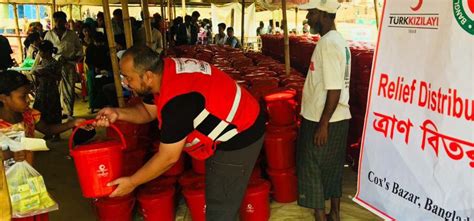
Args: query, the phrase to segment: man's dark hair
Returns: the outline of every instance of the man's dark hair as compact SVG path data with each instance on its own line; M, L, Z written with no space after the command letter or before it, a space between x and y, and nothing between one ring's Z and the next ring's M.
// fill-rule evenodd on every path
M185 18L185 24L187 22L191 22L192 21L192 17L188 15L186 15Z
M113 15L116 16L122 16L122 10L120 9L116 9L113 11Z
M226 27L226 24L224 23L220 23L219 22L218 27L224 29L225 31Z
M97 18L105 19L104 18L104 13L102 12L98 12L97 14Z
M234 31L233 27L229 27L228 26L227 31L231 31L234 32Z
M9 95L13 91L14 91L19 88L25 86L29 86L31 82L29 81L25 75L20 73L16 71L9 70L5 70L7 71L0 72L0 94Z
M183 23L183 18L180 16L179 16L174 19L173 24L179 24Z
M60 11L56 12L53 14L53 19L60 19L67 20L67 16L64 12Z
M200 13L197 11L193 11L192 13L192 17L200 17Z
M141 45L137 45L130 48L123 54L122 59L128 56L132 56L133 60L134 69L138 71L142 76L146 71L150 71L156 74L161 74L163 67L163 63L159 54L150 48L146 46Z

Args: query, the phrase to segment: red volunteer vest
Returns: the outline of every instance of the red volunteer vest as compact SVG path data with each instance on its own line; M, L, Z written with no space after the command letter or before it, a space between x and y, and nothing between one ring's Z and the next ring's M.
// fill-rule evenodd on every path
M213 154L218 143L227 141L239 133L247 129L253 125L259 113L259 104L247 91L243 89L231 78L225 73L206 62L198 60L186 58L166 58L164 61L164 66L159 95L155 95L155 102L157 106L157 117L160 123L160 129L162 120L161 111L168 101L180 95L195 92L199 93L205 97L205 107L193 122L194 131L187 136L186 143L184 150L194 158L203 160L209 157ZM219 124L208 134L204 134L196 129L210 114L221 120ZM234 125L236 128L223 133L229 124Z

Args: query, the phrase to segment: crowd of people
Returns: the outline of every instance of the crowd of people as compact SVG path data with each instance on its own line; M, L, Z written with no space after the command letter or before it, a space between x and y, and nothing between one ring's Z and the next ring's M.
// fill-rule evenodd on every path
M117 102L114 98L114 94L110 95L106 93L114 93L113 87L109 86L113 83L112 69L107 38L105 28L104 15L101 11L93 18L87 18L83 21L79 20L68 19L64 12L60 11L53 14L54 28L49 20L46 30L41 22L31 22L24 29L27 36L24 42L24 59L36 59L40 52L40 45L53 45L52 58L59 64L54 66L59 74L58 86L60 93L48 96L60 96L56 100L60 100L60 117L71 119L74 115L74 102L75 98L74 87L80 78L78 71L85 73L87 85L89 107L92 113L105 106L116 106ZM190 15L175 18L170 25L163 20L160 14L156 13L151 17L152 36L151 41L147 43L143 11L141 15L141 20L131 17L131 26L134 45L147 45L160 55L163 50L164 37L170 47L182 45L210 44L227 45L236 48L241 48L240 40L234 36L234 31L232 27L228 27L223 23L219 23L219 33L213 36L211 19L200 19L200 12L195 11ZM118 51L126 49L126 44L123 20L122 10L117 9L113 11L112 24L112 31ZM10 56L12 52L7 39L2 36L0 42L3 50L0 55L3 60L1 69L6 69L17 64ZM84 70L77 70L76 65L83 62ZM33 69L32 73L40 73ZM36 93L43 93L40 89ZM51 62L51 60L42 62Z

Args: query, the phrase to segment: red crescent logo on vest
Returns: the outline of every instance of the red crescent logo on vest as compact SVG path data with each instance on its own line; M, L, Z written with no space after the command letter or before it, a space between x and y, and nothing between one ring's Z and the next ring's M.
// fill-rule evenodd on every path
M418 11L421 7L423 3L423 0L419 0L418 4L415 6L409 7L414 11Z
M473 13L474 15L474 0L468 0L468 6L472 14Z

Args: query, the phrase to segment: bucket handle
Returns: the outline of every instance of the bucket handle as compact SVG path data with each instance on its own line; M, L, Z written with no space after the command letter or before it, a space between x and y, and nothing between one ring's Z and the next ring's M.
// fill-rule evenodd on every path
M69 139L69 149L72 153L73 139L78 129L80 129L80 127L94 123L98 120L95 119L90 119L92 120L87 120L78 125L73 131ZM120 139L122 144L122 149L125 149L126 147L126 141L121 131L113 124L111 124L110 127L116 131L119 136Z

